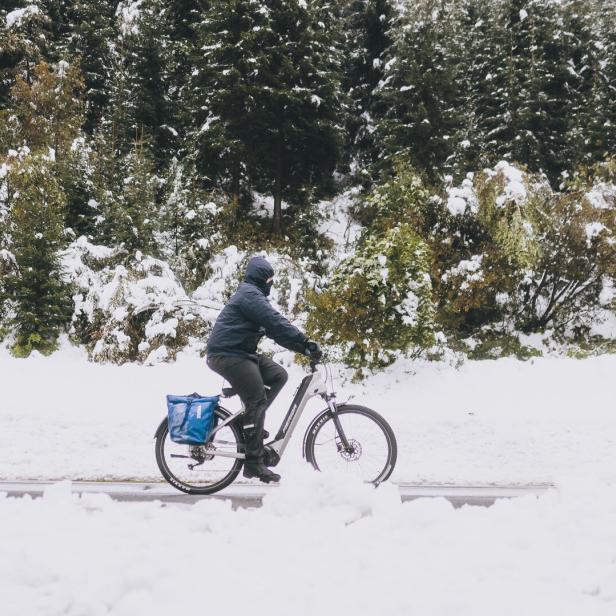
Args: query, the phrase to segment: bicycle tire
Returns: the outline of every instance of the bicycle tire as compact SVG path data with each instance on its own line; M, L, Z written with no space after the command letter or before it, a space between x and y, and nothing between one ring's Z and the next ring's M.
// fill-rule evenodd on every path
M177 489L187 494L200 495L212 494L225 488L231 484L236 478L244 463L243 459L234 459L234 462L229 472L223 476L221 480L206 486L195 486L184 482L176 477L167 464L164 453L165 442L167 442L168 430L166 417L161 423L156 433L155 450L156 460L159 470L167 482ZM243 434L239 426L235 425L235 421L225 426L232 430L237 443L237 451L243 450L244 442ZM216 416L222 421L231 416L230 412L219 406L215 411Z
M374 479L364 481L377 485L388 479L393 471L397 460L397 442L392 428L382 416L370 408L358 405L345 405L337 406L337 413L341 419L346 415L355 414L373 421L383 433L387 444L387 456L382 469ZM320 470L315 450L319 433L329 424L330 430L333 423L333 417L331 409L327 409L315 417L306 431L304 438L304 457L316 470ZM349 438L353 437L352 433L347 434L347 430L345 427L345 435Z

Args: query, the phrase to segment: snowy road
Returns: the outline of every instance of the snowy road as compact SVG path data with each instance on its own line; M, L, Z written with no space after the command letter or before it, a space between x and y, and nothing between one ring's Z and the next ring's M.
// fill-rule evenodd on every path
M255 507L261 507L264 496L279 488L275 486L265 486L236 484L219 493L209 496L193 496L181 493L165 483L120 482L72 482L73 493L97 493L108 494L113 500L135 502L159 501L166 504L177 503L189 505L201 500L231 500L233 509ZM466 505L479 506L491 506L499 499L525 496L530 494L539 495L544 494L552 485L502 486L420 485L398 484L398 488L402 502L423 498L432 498L443 497L455 507ZM51 482L26 482L22 481L12 482L0 482L0 492L4 492L11 497L29 496L40 497Z
M304 466L289 470L279 487L264 490L258 485L236 484L218 498L190 499L193 505L161 503L161 496L185 498L162 485L114 483L115 497L95 492L101 485L62 482L45 487L42 497L12 498L0 490L0 591L2 616L163 616L194 611L202 593L208 612L275 616L350 613L359 616L379 614L425 614L431 616L488 616L498 612L500 616L613 616L616 608L616 485L596 483L584 476L537 495L498 499L492 507L455 507L445 498L410 498L424 494L428 486L414 488L386 483L376 490L347 476L317 473ZM234 506L231 497L262 499L261 507ZM465 489L441 486L433 490L449 498L460 497ZM36 491L43 484L3 484L0 488ZM148 502L120 502L118 498L137 494L139 499L156 497ZM481 488L479 496L497 498L498 488ZM499 495L509 496L522 490L508 488Z

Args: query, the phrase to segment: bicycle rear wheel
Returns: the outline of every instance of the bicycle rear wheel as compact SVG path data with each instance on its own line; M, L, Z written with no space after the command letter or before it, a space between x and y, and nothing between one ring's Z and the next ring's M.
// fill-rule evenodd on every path
M240 453L243 449L243 438L239 427L233 422L225 426L215 434L213 440L204 445L192 446L174 443L169 437L166 418L160 425L156 435L155 451L157 464L163 476L171 485L184 492L197 495L211 494L221 490L231 484L237 476L243 464L243 459L213 455L216 451L226 453ZM229 412L219 406L215 412L219 423L230 416Z
M371 409L357 405L342 405L337 408L337 417L349 444L349 449L345 449L335 424L332 413L328 408L315 418L307 430L304 441L304 456L315 469L325 472L335 470L346 472L358 477L363 481L377 485L389 478L394 469L397 458L397 445L394 433L384 418Z

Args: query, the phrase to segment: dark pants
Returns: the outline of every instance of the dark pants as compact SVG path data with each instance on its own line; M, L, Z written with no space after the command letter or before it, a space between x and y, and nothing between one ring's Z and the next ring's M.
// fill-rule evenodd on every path
M266 410L286 383L288 376L285 369L266 356L259 355L256 360L231 356L216 356L207 358L207 363L210 368L227 380L240 397L245 407L245 412L243 424L246 441L246 456L247 462L263 462L263 430Z

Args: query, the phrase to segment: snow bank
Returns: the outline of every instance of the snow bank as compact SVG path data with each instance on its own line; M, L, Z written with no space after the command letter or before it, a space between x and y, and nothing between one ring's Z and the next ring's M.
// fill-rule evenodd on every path
M202 603L210 613L269 615L359 614L493 615L496 608L500 614L611 616L616 608L616 528L612 522L616 493L614 486L592 486L593 490L574 488L538 498L534 496L499 502L489 509L466 507L456 510L444 499L425 499L402 504L396 493L385 485L377 491L342 477L329 478L306 472L290 476L275 493L265 497L262 509L232 511L229 502L203 500L190 507L165 507L157 503L118 503L103 495L70 495L70 485L59 484L49 488L41 500L0 498L0 544L0 589L4 616L103 614L114 616L154 616L190 612Z
M525 362L509 359L465 363L460 369L436 363L398 362L381 373L370 377L363 385L343 383L344 372L338 369L335 387L340 400L366 405L382 413L395 429L400 454L392 480L415 483L518 484L566 481L575 472L616 482L615 446L616 442L616 392L613 386L616 357L608 355L585 360L546 358ZM121 366L87 363L84 350L66 348L48 358L36 355L26 360L11 358L6 351L0 352L0 372L3 388L0 404L0 476L5 479L103 479L161 481L154 459L154 431L166 413L164 395L197 392L208 395L219 393L223 380L208 369L203 358L182 352L174 363L147 366L127 364ZM281 423L295 388L305 372L293 363L293 355L284 351L273 356L288 368L290 381L267 414L266 427L271 433ZM324 405L317 398L309 404L279 468L283 477L298 467L307 465L301 456L301 438L308 423ZM24 399L24 392L36 392L36 404ZM224 405L237 411L240 402L234 398Z

